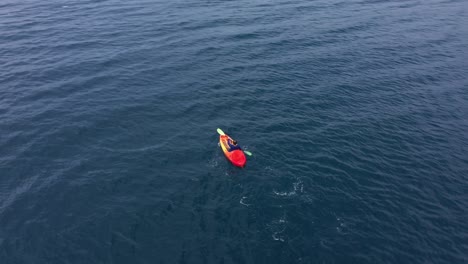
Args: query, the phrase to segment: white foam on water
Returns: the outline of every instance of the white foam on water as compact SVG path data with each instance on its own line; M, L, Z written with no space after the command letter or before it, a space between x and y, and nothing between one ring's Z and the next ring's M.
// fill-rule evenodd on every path
M248 207L249 206L252 204L248 204L243 201L246 201L244 200L248 198L245 196L243 196L240 200L240 204L241 204Z
M274 220L268 225L268 227L272 232L272 236L273 240L283 242L285 242L286 238L286 236L284 233L285 229L286 231L287 222L286 217L284 214L280 219Z

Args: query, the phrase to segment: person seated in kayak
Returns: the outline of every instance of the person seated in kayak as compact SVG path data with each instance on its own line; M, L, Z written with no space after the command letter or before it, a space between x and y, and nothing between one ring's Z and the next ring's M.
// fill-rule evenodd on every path
M227 142L229 146L229 150L227 151L231 152L235 150L241 150L241 147L238 145L236 140L228 139Z

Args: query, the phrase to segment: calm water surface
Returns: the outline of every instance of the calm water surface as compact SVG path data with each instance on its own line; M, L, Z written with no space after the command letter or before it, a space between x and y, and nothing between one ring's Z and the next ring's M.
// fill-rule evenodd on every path
M21 1L5 0L0 3L0 256L1 264L32 263L404 263L468 263L468 1L447 0L349 0L158 1L154 0L60 1ZM227 162L218 146L218 126L237 140L243 147L253 153L245 169L236 169Z

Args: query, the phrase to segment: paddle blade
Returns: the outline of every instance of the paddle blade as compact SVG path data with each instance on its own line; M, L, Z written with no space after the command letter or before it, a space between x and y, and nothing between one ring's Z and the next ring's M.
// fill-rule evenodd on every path
M225 135L225 133L219 128L218 127L217 132L221 135Z
M252 156L252 153L248 151L243 150L245 151L243 152L249 156Z

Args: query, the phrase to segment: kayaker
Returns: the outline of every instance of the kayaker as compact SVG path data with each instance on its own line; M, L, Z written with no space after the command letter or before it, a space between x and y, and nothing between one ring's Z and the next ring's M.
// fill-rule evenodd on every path
M227 142L229 146L229 150L227 151L231 152L235 150L241 150L241 147L238 145L236 140L228 139Z

